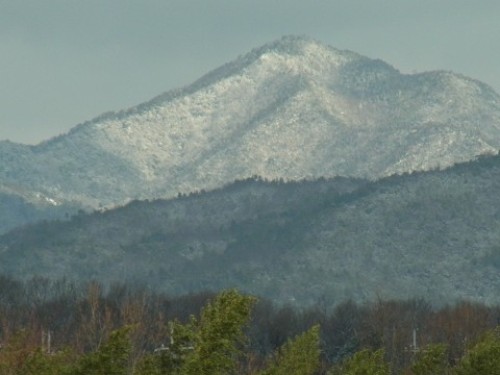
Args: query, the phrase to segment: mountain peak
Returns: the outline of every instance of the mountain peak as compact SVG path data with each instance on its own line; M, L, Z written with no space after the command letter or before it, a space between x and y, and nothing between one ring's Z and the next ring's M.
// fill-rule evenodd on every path
M272 51L278 53L284 53L292 55L302 54L307 47L316 46L320 46L325 49L327 46L307 36L287 35L281 38L266 44L253 50L252 52L258 55Z
M111 111L103 114L77 127L80 129L84 125L92 124L110 119L120 119L135 113L142 112L151 108L161 106L168 102L184 96L193 94L202 89L213 85L228 78L234 77L242 74L251 67L260 63L264 69L274 70L277 74L290 73L307 75L311 73L316 76L328 76L331 70L335 70L345 63L356 61L375 61L394 69L380 60L373 60L348 50L340 50L325 44L305 35L286 35L280 38L253 49L249 52L209 72L190 84L183 87L171 90L161 94L137 106L117 112Z
M108 112L87 123L93 123L111 118L121 117L146 110L152 107L161 105L180 97L192 94L204 88L215 84L225 79L239 75L254 64L260 62L268 66L273 64L276 70L282 69L275 62L279 60L287 65L295 65L295 68L300 67L306 70L313 71L321 67L319 74L324 74L324 68L328 69L334 66L338 67L341 63L357 59L369 59L350 51L336 49L307 36L287 35L276 40L253 49L249 52L207 73L189 85L163 93L152 99L135 107L119 112ZM296 70L292 67L288 72Z
M209 73L185 88L168 92L150 101L128 110L99 117L58 138L40 145L23 154L10 145L0 144L0 155L9 153L0 169L0 179L18 186L33 187L38 191L56 198L108 205L119 204L130 199L164 197L218 186L254 175L269 179L294 180L308 178L346 176L375 179L392 174L447 166L500 149L500 102L496 94L476 85L473 81L451 73L437 72L404 75L387 63L331 47L304 36L286 36L255 49Z
M341 60L345 62L363 57L351 51L340 50L320 42L307 36L286 35L281 38L254 49L248 54L241 59L247 64L251 63L265 55L273 54L281 56L288 59L301 58L308 60L310 62L325 60L324 63L330 63Z

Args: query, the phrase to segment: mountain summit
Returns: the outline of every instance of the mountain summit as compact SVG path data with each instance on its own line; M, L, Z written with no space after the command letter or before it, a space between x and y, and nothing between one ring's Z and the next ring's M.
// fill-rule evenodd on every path
M374 179L393 174L448 166L487 153L496 153L500 146L500 98L488 85L457 74L441 71L405 75L383 61L371 59L349 51L341 51L304 37L286 37L261 47L209 73L188 87L168 92L134 108L104 115L76 127L66 134L32 147L0 142L0 183L35 192L54 202L74 201L84 206L114 205L140 198L170 197L178 193L212 188L254 175L269 179L297 180L336 176L350 176Z

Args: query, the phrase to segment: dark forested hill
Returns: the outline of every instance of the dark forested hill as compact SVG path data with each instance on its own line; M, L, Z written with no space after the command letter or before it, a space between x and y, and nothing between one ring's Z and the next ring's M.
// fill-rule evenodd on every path
M344 299L371 300L378 298L405 298L423 296L439 303L464 298L490 303L500 301L500 184L500 156L491 156L443 170L389 177L376 182L342 178L309 182L273 183L252 179L238 182L214 191L197 193L171 200L135 201L120 209L77 215L67 222L48 222L13 231L0 238L0 272L26 276L38 274L54 277L66 276L81 279L97 278L104 281L121 280L147 283L155 288L177 294L193 291L234 287L278 300L311 303L324 298L333 303Z

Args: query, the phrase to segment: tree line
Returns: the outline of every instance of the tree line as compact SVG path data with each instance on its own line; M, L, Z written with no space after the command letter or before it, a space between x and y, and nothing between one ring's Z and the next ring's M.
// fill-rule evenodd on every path
M320 301L314 306L299 308L288 305L276 305L267 300L245 295L232 290L216 294L208 292L173 297L136 286L118 284L105 287L97 282L77 284L64 280L52 281L41 277L22 282L3 275L0 279L0 374L234 374L394 374L498 374L500 370L500 307L464 302L449 306L434 307L423 300L393 301L380 300L361 305L347 300L331 308Z

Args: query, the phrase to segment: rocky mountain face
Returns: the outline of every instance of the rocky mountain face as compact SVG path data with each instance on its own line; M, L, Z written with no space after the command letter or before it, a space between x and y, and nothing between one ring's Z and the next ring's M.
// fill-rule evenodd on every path
M74 128L69 133L34 146L0 142L0 184L43 196L60 205L72 202L83 207L113 206L135 199L166 197L203 189L210 189L255 175L268 179L300 180L322 177L345 176L375 179L397 173L443 167L500 149L500 97L486 84L453 73L440 71L409 75L402 74L388 64L347 51L340 51L306 38L287 37L259 48L215 70L186 88L168 92L134 108L116 113L109 113Z
M0 237L0 271L6 274L30 276L36 274L54 278L65 277L81 280L97 279L107 283L118 281L146 284L154 289L179 294L209 289L237 288L282 302L295 302L302 306L323 300L333 304L349 299L360 301L381 299L422 297L434 303L447 303L462 299L500 304L500 194L500 156L490 156L440 171L422 172L389 177L374 182L350 178L282 183L253 180L240 181L222 189L166 200L132 202L123 208L74 216L71 221L41 223L13 231Z

